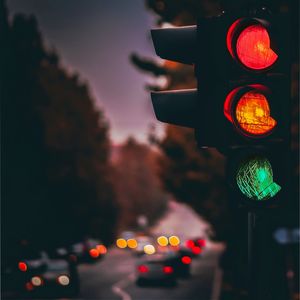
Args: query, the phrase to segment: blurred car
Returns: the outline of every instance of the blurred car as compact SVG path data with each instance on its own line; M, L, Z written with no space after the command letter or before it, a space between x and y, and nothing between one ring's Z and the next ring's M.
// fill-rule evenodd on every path
M176 277L174 272L174 268L172 265L172 258L170 258L169 254L163 253L148 255L144 255L138 262L136 266L136 285L143 286L149 284L160 284L164 285L171 286L176 284Z
M168 255L168 260L170 265L174 268L175 277L186 278L190 276L190 266L192 262L193 253L189 250L186 250L179 247L166 247L162 249L160 253L164 253L164 254Z
M103 258L107 251L107 249L103 243L99 240L93 239L87 239L82 242L78 242L72 245L69 249L70 260L76 261L75 260L79 263L85 262L86 263L90 263L95 262L102 258Z
M203 238L195 238L197 239L192 239L186 240L185 244L185 248L184 245L182 248L187 250L188 249L192 252L193 256L198 256L202 253L206 246L206 240Z
M43 252L43 261L46 267L41 271L37 271L31 272L25 283L25 288L27 292L30 296L45 296L70 297L78 295L79 291L79 278L77 270L76 265L64 259L60 259L46 256L48 255Z
M17 247L12 251L4 259L1 264L1 276L2 292L15 295L22 294L26 291L25 286L26 281L34 274L45 271L46 266L43 255L38 251L33 248L26 245L26 247Z

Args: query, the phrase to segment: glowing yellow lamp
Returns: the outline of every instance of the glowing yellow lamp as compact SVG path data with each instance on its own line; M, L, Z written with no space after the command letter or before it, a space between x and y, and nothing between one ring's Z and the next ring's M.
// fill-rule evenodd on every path
M236 119L241 129L247 133L253 135L262 135L267 134L273 130L277 123L270 115L270 110L267 98L261 93L256 91L251 91L244 94L240 99L237 104L235 114L236 112Z

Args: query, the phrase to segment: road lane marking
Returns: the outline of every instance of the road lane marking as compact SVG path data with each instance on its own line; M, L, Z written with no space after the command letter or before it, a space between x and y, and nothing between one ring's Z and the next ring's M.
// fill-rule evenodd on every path
M135 277L133 273L126 277L126 278L121 280L113 285L112 284L112 289L113 293L121 297L122 300L132 300L132 297L126 292L125 292L124 288L126 287L133 281Z

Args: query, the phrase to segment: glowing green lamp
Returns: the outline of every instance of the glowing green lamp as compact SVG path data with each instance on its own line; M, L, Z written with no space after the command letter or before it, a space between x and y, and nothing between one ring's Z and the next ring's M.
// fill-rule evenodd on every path
M270 162L266 158L262 157L252 157L242 163L239 167L236 178L238 187L244 195L253 200L266 200L275 196L281 189L281 187L273 181L273 175L272 168Z

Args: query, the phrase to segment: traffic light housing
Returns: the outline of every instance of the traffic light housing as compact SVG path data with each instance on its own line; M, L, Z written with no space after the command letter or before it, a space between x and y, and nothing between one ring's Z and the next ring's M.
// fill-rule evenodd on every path
M155 115L160 121L195 129L195 137L199 147L215 147L228 154L230 180L234 190L250 205L263 202L268 203L286 187L285 175L287 168L277 163L279 158L285 159L288 155L290 127L290 32L288 16L273 15L267 10L263 8L250 13L223 13L219 16L199 19L197 26L193 26L152 30L152 37L157 54L162 58L188 64L194 64L198 87L193 90L155 92L151 94Z

